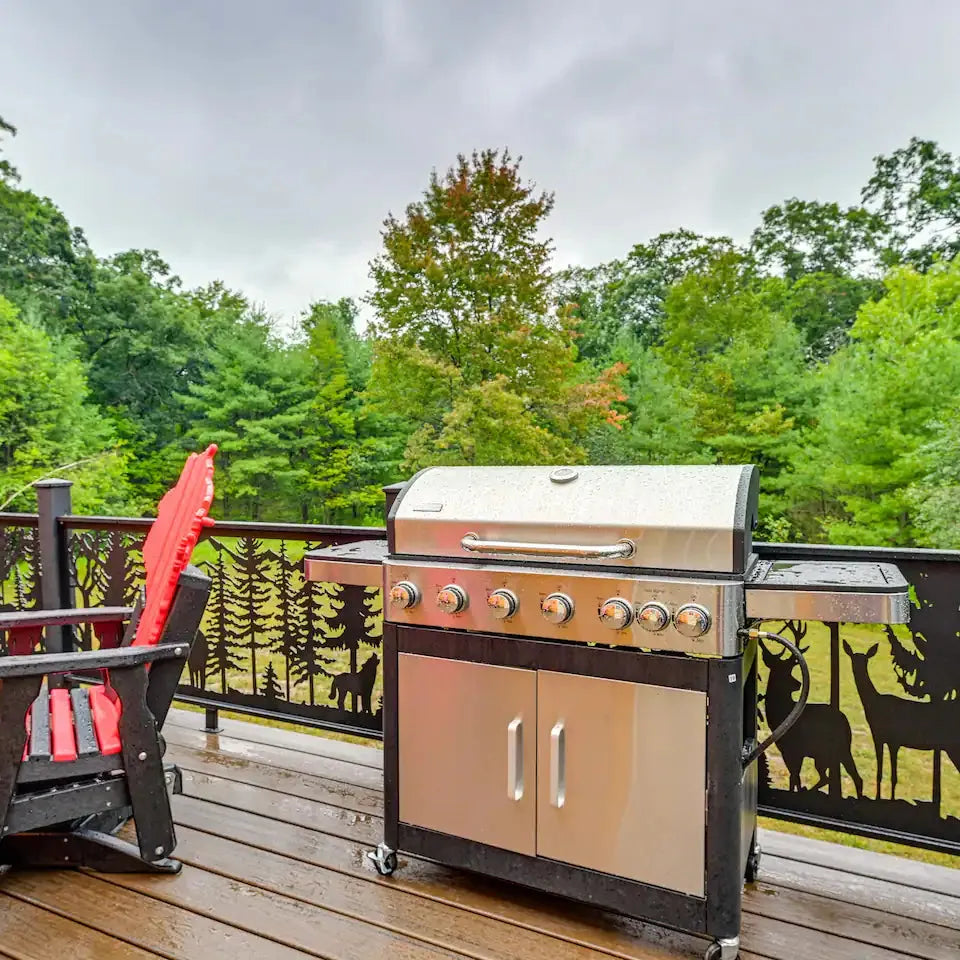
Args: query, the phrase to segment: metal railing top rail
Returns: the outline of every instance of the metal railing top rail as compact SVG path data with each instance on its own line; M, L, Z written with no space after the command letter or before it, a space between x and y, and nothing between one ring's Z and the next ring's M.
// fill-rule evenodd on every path
M0 513L0 527L4 527L8 526L17 527L38 528L39 522L39 518L38 514L24 513Z
M245 536L253 535L264 538L285 539L309 539L336 540L347 542L363 539L382 539L386 537L386 531L384 527L264 522L260 521L229 521L217 519L214 526L205 530L206 535ZM147 533L154 522L153 518L70 515L57 518L59 525L65 529L96 530L123 530L133 533Z
M936 561L960 561L960 551L913 547L895 547L859 546L824 544L800 544L756 542L754 547L759 556L773 555L780 559L796 560L826 556L838 560L860 560L889 558L889 563L901 560Z
M786 559L799 559L829 554L832 558L857 560L869 557L889 557L892 563L899 559L960 561L960 551L914 547L890 547L800 543L759 542L753 544L758 555L774 555ZM360 539L385 539L386 527L257 521L218 520L211 530L225 536L254 534L263 537L301 539L339 539L345 541ZM103 530L120 529L135 533L146 533L154 523L154 518L71 514L57 518L58 524L65 529ZM9 526L34 528L38 527L38 513L0 512L0 527Z

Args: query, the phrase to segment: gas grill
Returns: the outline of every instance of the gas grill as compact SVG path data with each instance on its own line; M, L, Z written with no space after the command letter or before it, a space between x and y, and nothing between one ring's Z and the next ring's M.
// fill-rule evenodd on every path
M895 566L875 563L822 563L758 560L751 544L757 517L758 471L750 466L587 466L579 467L436 467L422 471L388 497L387 539L311 551L305 561L308 579L380 586L384 589L383 675L385 838L371 858L382 874L394 872L399 850L712 938L706 957L733 958L738 952L742 885L756 874L759 851L756 840L757 757L794 723L806 700L810 678L801 652L789 640L757 629L760 620L813 619L846 622L900 623L908 621L908 586ZM784 643L800 664L803 689L791 716L761 744L757 743L756 675L758 641Z

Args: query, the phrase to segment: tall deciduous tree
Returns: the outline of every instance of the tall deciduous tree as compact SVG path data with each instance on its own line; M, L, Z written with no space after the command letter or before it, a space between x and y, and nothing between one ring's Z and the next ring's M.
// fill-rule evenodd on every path
M778 273L793 283L808 273L823 273L837 275L876 275L880 265L880 258L889 234L889 224L883 216L859 206L844 208L834 202L805 201L794 197L765 210L751 238L751 252L760 266Z
M876 157L873 175L861 193L864 203L890 225L892 233L887 260L904 260L924 269L937 258L950 259L960 252L960 160L934 142L913 137L907 146L890 154Z
M74 503L76 510L112 511L123 512L130 493L125 482L125 464L110 423L89 400L89 391L82 365L68 345L53 339L38 323L20 317L14 306L0 295L0 502L7 501L20 489L22 493L7 504L7 509L32 509L33 497L30 482L69 464L67 476L75 482Z
M407 470L434 461L499 462L499 457L469 425L475 421L496 432L505 448L530 449L530 438L539 431L570 438L597 416L617 422L611 404L617 393L613 387L586 384L587 371L578 369L573 341L574 324L568 311L553 312L550 301L550 242L541 238L540 230L553 205L553 197L522 181L518 163L508 153L489 150L463 157L444 176L434 173L421 201L410 204L402 221L390 215L383 226L383 252L370 265L375 287L370 300L378 315L372 331L377 339L371 394L385 408L404 416L412 435L405 454Z
M19 179L19 174L10 162L4 159L0 159L0 180L13 181ZM0 116L0 140L3 135L16 136L17 132L15 127Z
M558 274L555 281L555 298L560 306L572 303L577 323L577 347L582 356L601 363L617 352L626 337L646 347L656 344L661 339L664 317L664 301L670 287L692 272L704 272L719 257L737 249L729 237L707 236L683 229L660 234L648 242L635 245L626 258L590 268L571 268Z

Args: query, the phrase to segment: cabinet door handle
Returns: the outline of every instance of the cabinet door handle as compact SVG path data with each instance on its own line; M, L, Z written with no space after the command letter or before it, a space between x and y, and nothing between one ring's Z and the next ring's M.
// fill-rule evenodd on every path
M558 721L551 730L550 735L550 804L559 809L563 807L565 802L565 736L564 725L562 721Z
M522 799L524 791L523 760L523 741L522 718L517 716L508 724L507 739L508 761L507 786L507 793L510 800L518 801Z

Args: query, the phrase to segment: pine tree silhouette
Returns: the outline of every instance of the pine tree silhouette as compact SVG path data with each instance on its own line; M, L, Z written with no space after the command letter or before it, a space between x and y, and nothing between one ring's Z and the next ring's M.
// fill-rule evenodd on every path
M18 611L27 609L28 601L23 578L18 567L14 572L14 589L15 607Z
M133 606L145 575L141 556L143 538L129 536L120 530L105 531L105 536L94 541L98 551L96 559L92 565L95 589L99 603L108 606ZM118 646L124 629L118 624L94 625L93 630L100 642L101 647Z
M274 700L283 699L284 697L283 689L281 687L272 661L268 661L267 668L264 674L259 693L266 698Z
M138 592L144 578L142 559L143 538L128 536L118 529L109 532L99 580L101 602L105 605L112 606L133 605L136 601Z
M225 561L225 553L220 544L212 540L217 550L217 557L215 561L202 564L212 581L205 617L205 633L208 644L208 672L219 672L221 693L227 694L228 688L227 671L239 669L241 665L234 655L236 636L229 604L233 586Z
M366 614L364 626L368 643L380 646L383 630L383 592L381 587L366 587L365 592L364 605L366 609Z
M39 608L41 603L41 577L39 543L39 536L36 530L24 530L24 537L22 549L22 554L26 567L26 573L25 578L28 585L26 592L26 597L30 609Z
M107 540L106 534L100 531L87 530L79 532L69 532L67 553L70 572L70 580L80 597L80 607L87 608L96 606L103 582L103 553ZM92 647L93 630L91 624L82 624L74 630L79 639L81 649L88 650Z
M269 620L265 611L270 595L269 583L265 576L270 559L269 552L264 549L263 541L253 536L238 537L234 549L224 546L223 549L233 561L231 573L227 579L231 625L238 645L250 653L251 689L256 692L258 675L257 666L257 651L265 647L264 638L269 626Z
M275 625L271 630L268 648L283 657L285 665L285 699L290 700L292 672L299 659L303 641L303 616L296 581L301 575L302 560L292 560L287 553L285 541L280 540L279 551L269 553L275 562L274 573L270 580L275 590L277 605Z
M354 585L330 585L337 587L339 592L339 604L335 625L338 631L335 635L331 635L325 644L328 648L348 651L350 657L349 674L355 677L357 673L357 654L360 644L366 640L366 627L368 619L366 587ZM359 704L357 695L351 692L352 712L358 712Z
M24 550L27 533L33 533L26 528L8 527L1 527L0 532L0 592L0 600L6 608L10 608L7 599L8 582L13 576L14 582L13 586L15 594L16 588L16 576L19 571L19 566L24 558Z
M337 585L305 580L297 596L301 629L293 671L296 683L308 683L308 702L314 706L316 702L316 677L321 676L333 676L325 667L334 662L335 657L325 656L323 652L327 647L326 638L331 634L331 625L335 619L339 602L332 591Z

